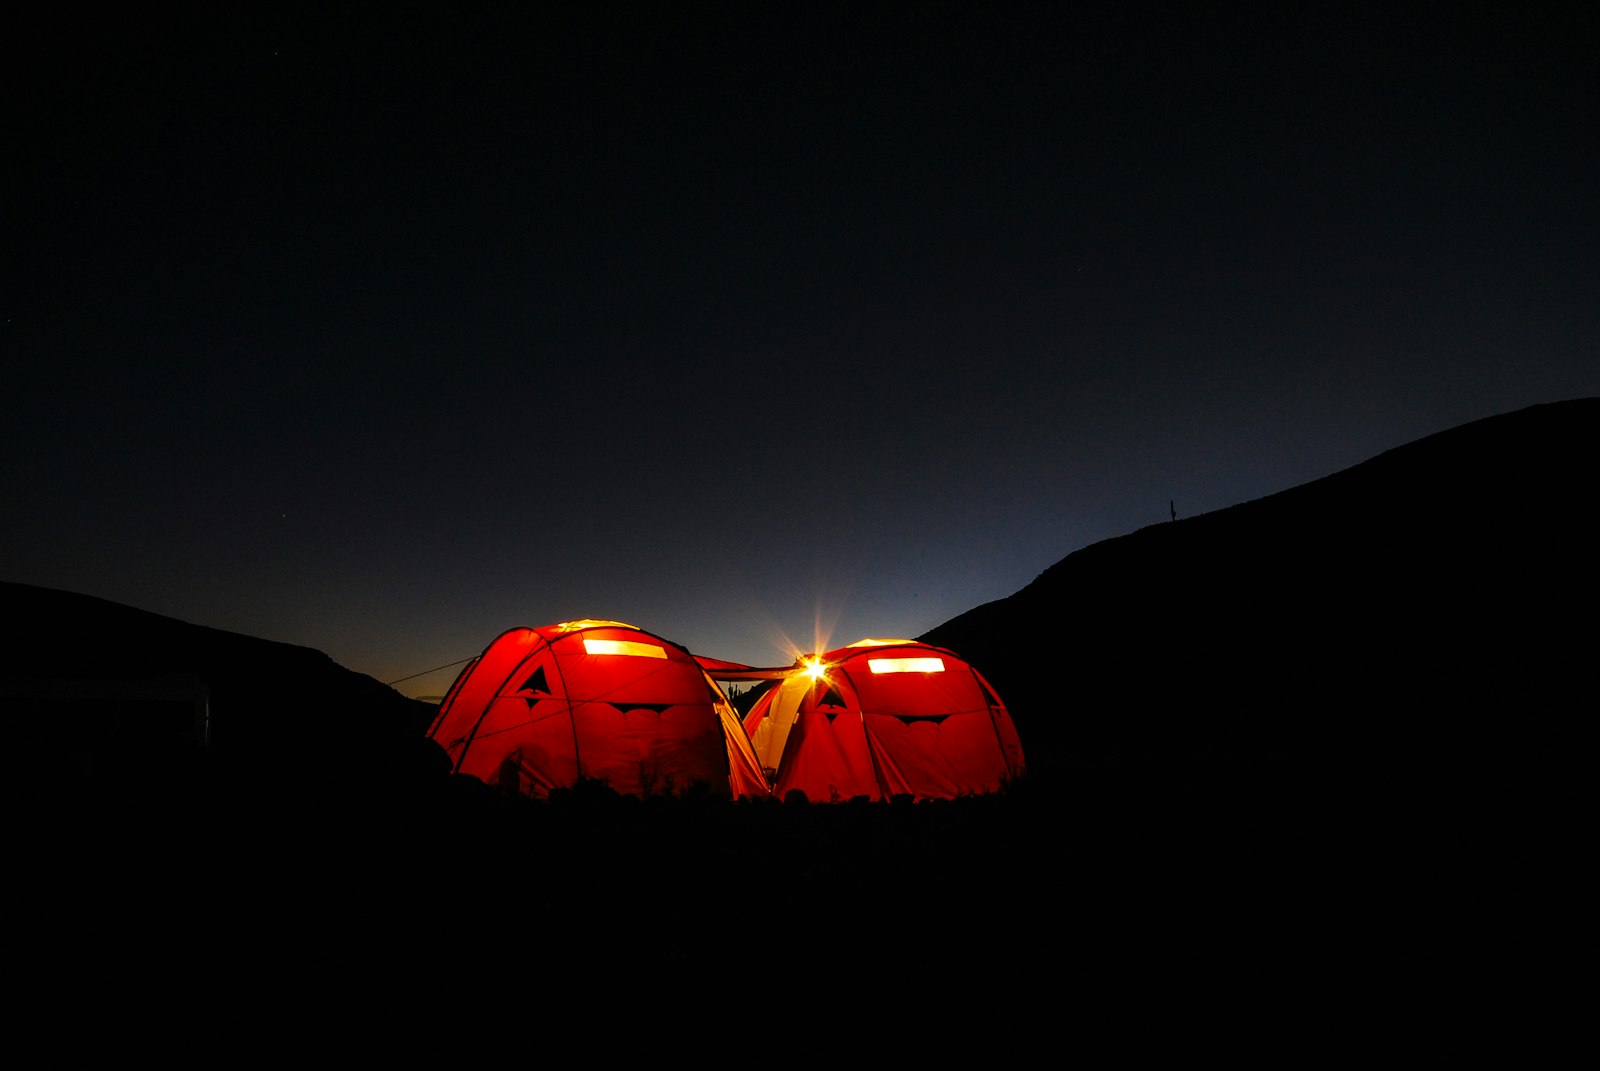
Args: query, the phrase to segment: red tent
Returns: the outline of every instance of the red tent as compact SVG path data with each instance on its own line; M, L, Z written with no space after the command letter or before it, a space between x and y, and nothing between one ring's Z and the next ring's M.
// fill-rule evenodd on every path
M758 670L700 659L719 680L778 679L752 706L743 724L776 796L785 797L797 790L812 802L842 801L860 797L879 801L904 794L920 801L997 792L1024 772L1023 749L1008 710L978 671L949 650L906 639L866 639L778 670Z
M621 621L579 620L537 628L517 628L504 632L462 670L444 698L428 735L444 747L458 771L505 789L538 798L583 780L600 780L626 796L680 795L699 790L722 796L768 795L767 787L739 719L717 684L684 648Z

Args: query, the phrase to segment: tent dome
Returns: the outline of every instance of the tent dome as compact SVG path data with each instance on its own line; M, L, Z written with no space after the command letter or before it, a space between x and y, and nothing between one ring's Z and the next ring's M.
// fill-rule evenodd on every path
M1025 772L1022 747L1010 713L979 671L949 650L908 639L866 639L821 655L803 658L757 699L743 721L746 732L775 795L784 799L797 790L813 803L858 799L881 800L904 795L921 801L997 792Z
M520 627L503 632L460 672L443 700L427 735L445 748L457 773L472 775L504 790L538 798L586 780L601 781L624 796L672 796L704 791L717 796L767 795L767 789L739 719L717 684L686 649L625 622L586 619L533 628Z

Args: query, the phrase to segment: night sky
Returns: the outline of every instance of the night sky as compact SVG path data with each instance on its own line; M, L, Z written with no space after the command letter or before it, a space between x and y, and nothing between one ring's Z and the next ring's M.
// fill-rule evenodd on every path
M87 593L196 623L318 648L346 667L389 682L473 656L503 629L585 617L621 618L710 656L773 666L818 643L916 634L1024 586L1049 565L1092 542L1284 490L1471 419L1600 391L1600 36L1592 4L517 5L198 5L190 12L84 10L10 26L4 67L4 421L0 423L0 578ZM396 684L406 695L439 695L455 667Z

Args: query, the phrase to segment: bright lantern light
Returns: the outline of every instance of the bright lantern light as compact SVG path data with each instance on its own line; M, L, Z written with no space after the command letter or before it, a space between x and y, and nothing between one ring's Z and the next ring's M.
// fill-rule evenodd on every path
M925 673L944 672L944 664L941 658L934 657L922 657L920 658L880 658L868 660L870 671L875 674L918 672Z
M803 658L804 666L803 672L813 680L823 679L826 674L826 666L821 660L814 657Z
M583 642L586 653L592 655L625 655L666 659L668 654L661 646L633 641L601 639L585 637Z

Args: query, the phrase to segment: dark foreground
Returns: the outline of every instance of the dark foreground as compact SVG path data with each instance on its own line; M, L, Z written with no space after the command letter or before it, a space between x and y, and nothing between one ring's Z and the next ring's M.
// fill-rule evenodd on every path
M1000 794L947 801L824 804L703 798L639 800L589 784L540 800L506 797L467 776L428 773L379 788L233 781L200 766L153 789L102 778L99 787L44 806L23 839L46 865L33 872L62 896L91 898L94 918L126 910L171 934L203 934L296 919L321 928L391 919L419 950L444 949L504 916L545 920L545 941L630 918L665 943L676 930L712 926L736 931L831 920L888 934L919 925L966 932L1006 955L1213 938L1307 946L1405 925L1420 940L1491 890L1539 887L1559 903L1567 861L1581 858L1578 780L1556 771L1385 772L1218 764L1163 770L1063 768L1049 781L1027 778Z
M478 782L433 772L378 789L243 782L203 766L144 793L108 777L64 803L37 798L21 839L17 915L34 951L16 966L38 991L101 1005L161 1046L198 1032L222 1050L298 1055L309 1037L355 1039L364 1057L417 1054L459 1032L490 1031L477 1052L581 1024L585 1044L618 1060L687 1047L708 1057L748 1035L780 1034L784 1053L854 1048L864 1015L915 1027L892 1046L898 1059L975 1059L999 1028L1013 1047L1065 1046L1066 1051L1288 1057L1366 1053L1396 1030L1445 1038L1468 1000L1498 1002L1478 1033L1535 1012L1559 1016L1572 991L1552 984L1549 964L1566 958L1582 901L1575 782L1561 777L1414 777L1216 764L1179 770L1060 770L997 795L937 803L837 804L628 799L590 785L541 801L502 798Z

